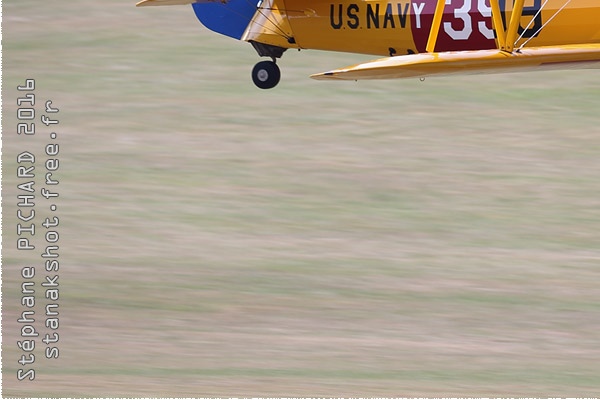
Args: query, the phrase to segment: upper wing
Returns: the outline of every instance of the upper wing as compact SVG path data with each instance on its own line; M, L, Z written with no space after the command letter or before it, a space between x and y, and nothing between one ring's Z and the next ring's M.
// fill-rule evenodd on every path
M202 2L201 1L193 0L142 0L136 4L137 7L146 6L151 6L174 5L183 5L190 4L198 2Z
M311 77L318 80L333 79L349 80L368 79L380 79L422 77L437 75L468 74L489 73L511 71L524 71L532 69L600 68L600 44L588 44L551 47L523 48L518 52L509 53L498 49L470 51L430 53L424 53L384 58L335 70L313 75Z

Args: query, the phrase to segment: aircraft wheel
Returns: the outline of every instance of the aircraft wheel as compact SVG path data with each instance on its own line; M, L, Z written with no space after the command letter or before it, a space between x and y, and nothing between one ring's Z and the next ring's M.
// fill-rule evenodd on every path
M252 77L254 84L258 87L262 89L269 89L275 87L279 82L281 74L279 68L275 62L271 61L262 61L255 65L252 71Z

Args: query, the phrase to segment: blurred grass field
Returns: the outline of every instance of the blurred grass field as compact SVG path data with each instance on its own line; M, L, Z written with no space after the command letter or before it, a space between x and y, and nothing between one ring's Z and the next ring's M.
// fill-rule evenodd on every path
M287 52L281 61L282 83L271 92L254 88L249 71L259 59L250 45L213 34L200 25L189 7L135 9L134 2L110 0L101 2L20 0L3 2L3 311L3 397L417 396L422 397L594 397L600 394L600 85L598 71L553 72L403 81L317 83L307 75L369 59L362 56L311 51ZM59 109L60 177L60 360L43 361L43 345L38 343L35 382L17 382L21 267L41 264L37 253L27 257L16 251L16 153L30 148L41 155L48 134L25 140L15 134L17 87L26 78L36 78L38 100L50 98ZM43 292L39 291L39 324L43 324Z

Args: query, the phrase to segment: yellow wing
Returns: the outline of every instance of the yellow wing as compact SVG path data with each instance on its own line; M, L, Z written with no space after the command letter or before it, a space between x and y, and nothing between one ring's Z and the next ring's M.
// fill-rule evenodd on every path
M584 45L571 45L551 47L524 48L517 52L510 53L496 49L491 50L427 53L389 57L313 75L311 77L318 80L335 79L347 80L370 79L384 79L422 77L437 75L474 74L516 71L524 71L536 69L600 68L600 44L588 44Z
M142 0L136 4L137 7L146 6L153 6L174 5L183 5L190 4L198 2L199 1L193 0Z

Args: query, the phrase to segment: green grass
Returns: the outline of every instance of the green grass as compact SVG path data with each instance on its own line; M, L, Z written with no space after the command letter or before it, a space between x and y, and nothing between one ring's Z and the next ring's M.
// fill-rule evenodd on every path
M250 46L209 32L198 23L189 7L135 9L130 1L59 1L46 5L31 1L8 2L3 9L3 395L20 397L251 396L429 396L572 397L597 396L599 361L600 170L598 113L600 86L595 70L377 82L316 82L307 75L365 60L365 56L307 51L286 53L281 61L282 81L275 90L261 91L252 85L249 71L258 58ZM39 341L36 382L16 382L20 288L19 269L26 264L41 267L38 255L16 252L16 154L25 148L41 155L50 132L42 128L34 139L15 135L16 86L28 77L36 78L39 104L49 97L60 110L60 158L61 358L46 361ZM40 199L38 225L49 212ZM42 325L43 303L40 290L38 310Z

